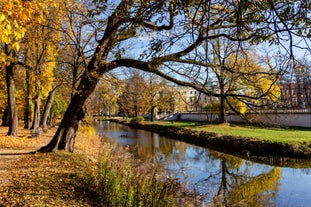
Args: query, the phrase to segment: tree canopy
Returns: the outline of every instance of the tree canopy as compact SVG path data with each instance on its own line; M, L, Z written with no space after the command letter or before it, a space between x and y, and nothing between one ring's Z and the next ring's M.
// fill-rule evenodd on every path
M64 77L64 81L71 82L71 102L68 106L58 130L50 144L39 151L50 151L58 149L73 151L75 136L80 124L86 113L86 106L87 100L97 86L104 74L116 71L123 73L130 68L134 68L154 74L180 85L191 87L209 96L224 98L225 93L219 92L223 90L222 86L225 82L220 81L218 88L209 86L210 80L219 74L227 74L225 78L240 79L232 85L231 91L225 94L239 102L235 104L241 113L243 104L257 104L263 100L269 100L274 101L278 96L278 87L274 85L279 77L274 63L263 66L249 57L251 53L249 49L262 43L267 42L286 55L290 61L294 61L295 49L309 49L308 42L310 35L309 2L285 0L275 2L271 0L258 1L242 0L238 1L200 0L189 1L175 0L169 0L157 1L153 0L87 1L27 1L17 0L11 1L5 0L1 2L0 25L4 32L0 36L0 40L2 44L2 62L6 63L24 56L26 59L27 53L10 56L6 50L8 45L15 51L20 50L20 42L24 38L30 24L34 29L39 25L55 34L62 32L55 39L60 52L52 47L48 50L52 57L52 61L56 61L60 64L58 68L61 74L68 75L65 71L70 69L70 78ZM228 54L228 47L215 50L218 40L225 40L231 48ZM60 9L62 15L49 16L56 8ZM45 66L39 66L46 71L53 64L48 61ZM7 68L7 73L12 79L11 68ZM216 56L220 57L218 61L214 61ZM239 93L232 94L232 89ZM10 87L10 95L14 90ZM45 21L52 24L44 25ZM39 44L39 39L33 40Z

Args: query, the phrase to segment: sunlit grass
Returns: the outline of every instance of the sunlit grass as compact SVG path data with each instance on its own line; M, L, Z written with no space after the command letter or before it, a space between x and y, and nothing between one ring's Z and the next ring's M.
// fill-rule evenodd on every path
M182 121L176 121L172 122L164 121L158 121L153 123L168 126L172 126L190 128L190 129L203 131L212 132L222 135L228 135L245 137L249 137L258 139L269 140L275 142L311 142L311 129L291 128L285 128L267 127L251 126L247 126L231 124L204 124L200 122Z
M144 124L157 124L167 126L184 127L192 127L200 125L200 122L190 121L156 121L152 122L144 122Z
M250 137L254 138L267 140L279 142L311 142L311 135L310 130L302 129L292 129L276 128L272 128L252 127L248 126L226 125L205 125L207 126L202 126L193 128L193 129L211 132L214 132L223 135L232 135L246 137Z

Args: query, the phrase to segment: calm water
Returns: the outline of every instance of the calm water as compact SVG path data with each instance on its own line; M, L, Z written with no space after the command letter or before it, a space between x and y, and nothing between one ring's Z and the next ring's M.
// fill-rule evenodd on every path
M307 207L311 206L311 168L284 168L261 164L241 159L236 157L171 139L159 135L159 134L137 129L133 129L126 126L111 122L98 122L96 126L98 134L106 137L117 145L129 146L130 150L140 159L146 162L161 163L167 170L171 174L177 177L182 181L187 181L188 187L206 196L207 203L220 198L230 206L230 204L243 203L246 199L248 202L248 206L260 206L297 207L302 206Z

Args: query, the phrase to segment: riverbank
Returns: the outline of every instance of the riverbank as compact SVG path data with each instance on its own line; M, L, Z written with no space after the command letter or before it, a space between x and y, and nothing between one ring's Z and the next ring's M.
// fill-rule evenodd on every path
M29 130L19 128L19 137L4 136L8 128L0 126L0 206L86 206L120 206L124 207L139 206L178 206L182 203L186 206L193 206L200 201L197 195L183 191L181 185L173 178L167 178L164 170L156 166L141 163L134 159L129 151L123 148L117 148L107 143L102 143L102 141L96 134L93 126L80 127L76 140L74 153L59 151L48 153L31 153L44 146L51 140L55 132L54 128L36 138L32 138Z
M292 166L296 164L300 166L303 162L309 163L311 156L311 143L303 141L299 142L290 141L288 142L282 142L278 140L268 139L263 139L252 137L232 135L223 135L218 133L205 131L203 127L197 127L191 128L173 123L170 125L159 123L155 124L151 122L144 122L132 124L128 121L117 119L110 119L112 121L138 128L155 132L168 137L182 141L199 146L238 156L246 159L250 159L258 162L262 162L280 166Z

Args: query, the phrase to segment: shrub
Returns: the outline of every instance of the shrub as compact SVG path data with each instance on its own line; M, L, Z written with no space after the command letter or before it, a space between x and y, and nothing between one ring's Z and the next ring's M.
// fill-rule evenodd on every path
M132 119L131 119L130 123L133 124L138 124L142 122L143 120L144 122L144 117L140 116L138 116L136 117Z

